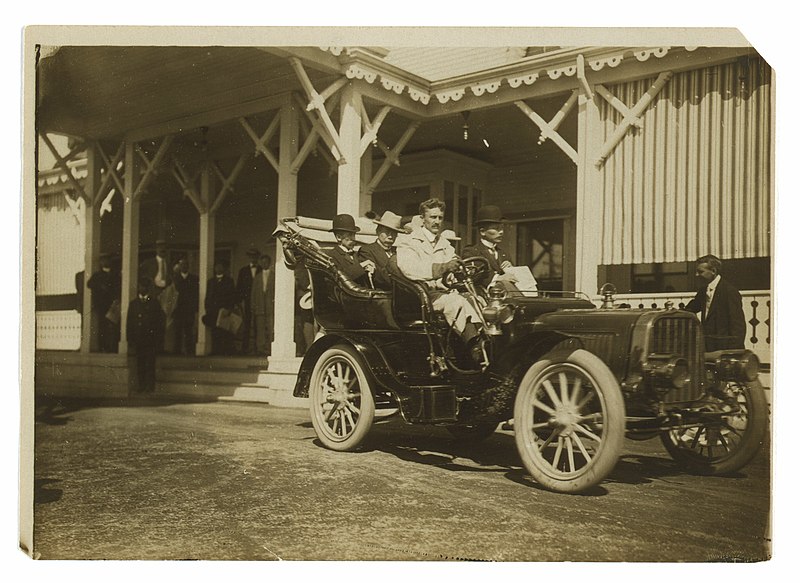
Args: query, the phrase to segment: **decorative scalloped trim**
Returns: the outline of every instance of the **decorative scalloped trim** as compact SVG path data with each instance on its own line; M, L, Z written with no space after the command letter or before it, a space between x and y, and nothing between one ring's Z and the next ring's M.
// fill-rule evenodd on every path
M634 55L638 61L643 62L647 61L651 56L656 56L657 58L661 58L666 55L670 47L659 47L651 49L646 49L639 51L634 51Z
M562 74L569 77L575 75L577 69L577 65L571 65L559 68L546 71L548 75L552 80L558 79Z
M688 52L692 52L699 48L698 46L685 46L684 49Z
M442 104L446 103L451 100L455 102L459 100L464 96L465 90L463 89L455 89L443 92L435 94L438 101Z
M590 61L589 62L590 67L595 71L599 71L607 65L611 68L615 68L621 63L624 58L622 54L618 54L607 58Z
M381 83L383 87L387 90L391 90L398 95L402 94L405 88L405 84L390 78L384 77L386 76L381 76Z
M516 88L520 87L523 83L528 86L533 84L539 77L539 73L530 73L532 74L517 76L519 77L508 77L507 80L509 84L512 88Z
M346 71L345 74L349 79L363 79L369 83L372 84L377 77L377 73L371 71L365 70L355 64L351 64Z
M421 103L425 105L428 105L431 96L426 92L409 87L408 92L410 96L413 100Z
M470 88L475 96L480 96L487 92L491 94L496 92L500 86L502 81L500 80L496 80L490 82L472 85Z
M340 56L343 51L344 51L344 47L338 46L340 47L334 46L329 47L325 46L318 47L322 50L329 52L336 56Z

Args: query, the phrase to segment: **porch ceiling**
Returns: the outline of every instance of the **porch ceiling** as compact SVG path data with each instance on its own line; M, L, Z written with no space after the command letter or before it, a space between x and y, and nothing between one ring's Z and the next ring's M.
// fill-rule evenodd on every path
M301 91L298 79L287 60L254 47L159 47L139 46L117 47L67 46L41 61L39 71L38 123L41 130L93 139L120 137L130 131L227 108L243 103L267 99L288 91ZM313 81L322 83L327 74L310 68L308 72Z

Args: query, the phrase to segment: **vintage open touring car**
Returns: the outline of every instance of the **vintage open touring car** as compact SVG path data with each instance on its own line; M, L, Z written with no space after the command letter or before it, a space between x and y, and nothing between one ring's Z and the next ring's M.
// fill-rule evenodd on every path
M767 429L767 402L758 378L759 360L746 349L705 354L702 330L695 315L676 309L635 309L614 306L611 285L602 287L603 305L599 308L578 292L515 292L499 287L477 288L472 281L487 265L479 258L469 259L445 278L454 293L467 294L480 308L485 339L482 359L477 359L431 304L428 289L389 266L390 291L359 286L338 271L315 239L325 230L316 219L284 218L274 234L281 242L287 266L309 270L314 316L324 332L305 353L293 395L309 398L311 419L320 443L333 450L348 451L360 447L375 422L397 414L407 423L444 425L456 438L478 440L492 435L500 422L513 418L515 441L523 466L540 485L554 492L579 493L599 483L614 469L625 439L660 438L670 455L690 471L708 474L727 474L739 470L755 456Z

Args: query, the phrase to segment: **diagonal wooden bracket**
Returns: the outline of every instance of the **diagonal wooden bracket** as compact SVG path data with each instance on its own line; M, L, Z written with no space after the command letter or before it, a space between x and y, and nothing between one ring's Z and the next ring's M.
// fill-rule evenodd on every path
M574 148L556 131L566 113L574 104L573 100L577 100L577 94L574 90L573 93L558 113L554 117L552 122L548 123L523 101L516 101L515 103L520 110L532 121L538 126L541 131L539 143L543 143L546 139L550 139L571 158L574 163L578 166L578 155ZM563 110L563 115L559 117Z
M93 197L89 197L78 180L74 176L71 169L67 163L71 159L80 151L85 150L85 144L79 144L69 152L67 156L62 157L55 147L45 132L39 134L56 160L56 165L62 169L75 189L77 194L82 198L86 199L91 205L93 202Z
M598 158L594 164L599 168L603 164L620 141L624 138L631 126L636 125L636 121L641 122L640 117L663 87L671 78L673 73L669 71L661 73L653 84L632 108L628 109L622 105L625 110L624 117L622 121L602 147ZM608 99L604 94L605 89L598 85L597 88L599 93ZM613 107L619 110L619 105L609 101Z
M68 193L64 192L63 195L78 225L83 226L84 222L85 200L81 196L74 200Z
M226 197L228 193L233 192L233 186L239 174L243 168L248 156L247 154L242 154L238 159L228 176L225 176L216 163L213 162L210 164L211 168L222 182L222 186L218 192L212 205L209 212L214 215Z
M182 188L184 196L188 198L196 208L198 212L202 214L208 210L202 199L195 185L197 178L201 172L197 171L193 176L188 173L177 158L173 156L171 162L171 171L176 180Z
M638 129L643 128L643 123L640 118L632 114L632 109L630 108L618 98L609 91L602 85L597 85L596 90L609 104L623 116L623 123L627 123L634 126Z
M363 133L360 144L360 155L363 155L370 145L377 145L377 135L380 128L387 115L391 112L392 108L389 106L385 106L379 111L374 120L370 121L362 101L361 106L361 116L363 129Z
M324 141L328 148L328 151L335 161L337 165L345 164L346 160L343 155L342 151L329 135L318 118L314 117L311 113L304 109L304 104L296 94L295 97L305 115L305 119ZM301 117L301 123L303 123L304 118Z
M303 117L299 119L301 129L305 135L304 141L302 145L299 149L296 156L289 167L292 174L297 174L300 168L312 151L316 151L319 142L320 136L319 132L313 127L309 128ZM334 170L338 169L338 164L331 158Z
M329 149L323 144L318 143L321 138L325 142L324 136L316 129L306 117L300 117L299 121L301 130L307 135L306 143L304 143L304 148L307 146L315 156L320 155L325 159L329 166L330 171L329 174L334 176L338 171L339 164L334 158ZM300 152L298 152L298 157L296 160L300 159ZM314 142L310 146L309 142Z
M103 177L98 188L94 194L95 199L101 197L108 186L109 181L113 179L117 188L121 193L125 192L122 180L118 174L118 170L122 162L125 150L125 143L121 142L113 158L109 158L99 141L95 146L103 162L105 169Z
M382 164L375 173L366 187L366 194L372 194L392 165L399 165L399 158L400 154L420 125L421 121L414 121L407 128L394 147L390 149L386 145L379 141L383 148L386 156Z
M325 101L335 93L349 81L345 78L340 78L324 90L321 94L316 91L300 60L295 57L290 57L289 61L296 73L310 103L303 104L303 109L307 114L313 111L318 112L312 123L318 121L321 127L317 129L328 144L334 156L340 164L344 164L342 144L338 132L325 106Z
M147 188L149 184L158 172L162 162L168 151L174 138L174 135L166 135L163 139L152 159L148 158L147 154L143 151L139 145L135 145L135 149L144 162L144 172L138 184L134 189L132 197L134 199L138 198Z
M255 146L255 155L261 154L273 168L277 173L279 170L279 165L277 159L267 145L275 133L280 123L280 113L278 113L269 124L263 135L259 137L245 117L240 117L239 121L242 126L253 142Z

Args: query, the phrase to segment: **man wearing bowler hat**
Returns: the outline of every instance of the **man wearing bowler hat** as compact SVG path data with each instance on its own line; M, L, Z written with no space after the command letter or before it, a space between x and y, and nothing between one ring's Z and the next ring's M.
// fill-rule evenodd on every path
M334 218L332 231L338 244L326 252L333 260L335 265L341 272L358 285L370 287L369 274L375 273L375 263L370 259L362 260L356 256L355 247L356 242L355 235L361 229L355 225L355 219L350 214L339 214Z
M373 262L376 268L374 278L375 287L383 289L392 289L385 271L389 259L395 255L394 243L398 234L406 232L402 225L402 217L390 211L386 211L379 219L375 219L377 239L372 243L361 247L357 253L358 261L363 262L368 260Z
M499 280L513 284L517 280L510 274L506 274L505 269L512 267L509 254L500 246L503 240L504 231L503 222L506 220L498 206L493 205L481 206L477 211L473 225L478 228L479 236L479 241L463 250L462 254L465 259L471 257L482 257L489 261L490 270L477 278L476 283L487 288L493 282Z

